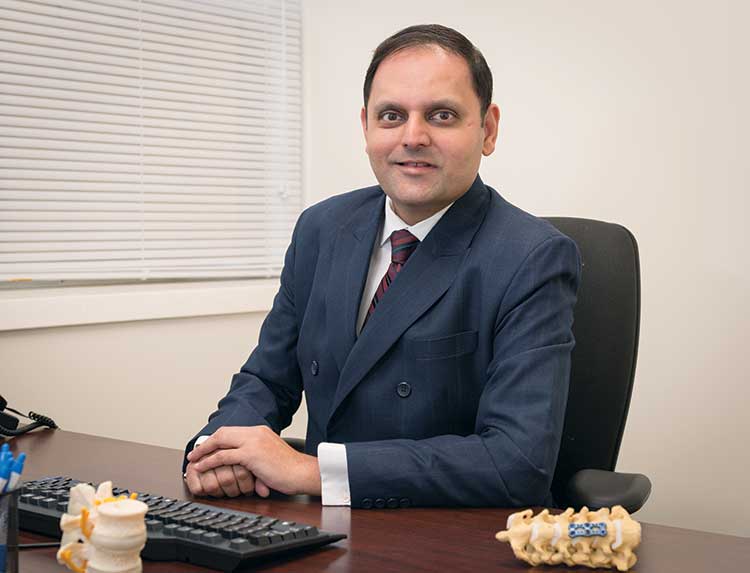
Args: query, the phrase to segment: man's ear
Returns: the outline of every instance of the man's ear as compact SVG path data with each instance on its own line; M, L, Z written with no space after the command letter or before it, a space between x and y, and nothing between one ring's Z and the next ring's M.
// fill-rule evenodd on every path
M360 118L364 137L365 137L365 150L367 153L367 130L368 126L367 117L367 111L366 107L362 107L360 114Z
M495 104L491 104L486 112L484 120L484 137L482 150L483 156L488 156L493 153L499 132L500 108Z

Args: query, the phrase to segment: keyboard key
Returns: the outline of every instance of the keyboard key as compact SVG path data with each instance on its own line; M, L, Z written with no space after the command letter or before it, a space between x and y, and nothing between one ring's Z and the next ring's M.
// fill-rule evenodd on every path
M238 536L247 537L266 531L265 527L255 525L251 525L243 527L237 531Z
M183 538L187 538L189 533L193 528L189 526L179 526L175 531L176 536L179 537Z
M217 528L220 528L232 518L227 514L205 521L201 522L201 527L215 532Z
M220 543L223 539L219 533L209 531L203 534L200 539L203 543L207 543L213 545Z
M185 508L192 505L192 502L186 501L180 501L172 505L173 509L177 510Z
M189 517L185 517L181 522L185 525L196 525L201 522L208 520L212 518L207 517L207 514L205 510L199 510L197 511L192 511Z
M247 538L253 545L264 546L270 545L272 541L267 532L261 532L248 536Z
M42 507L50 508L54 508L58 501L55 497L48 497L40 501L39 505Z
M294 534L291 530L291 528L285 527L281 527L273 526L269 531L270 533L281 536L281 540L288 540L296 538Z
M202 529L196 528L192 529L188 532L188 539L194 540L196 541L200 540L203 535L206 531Z
M232 526L227 526L221 530L222 536L226 538L234 538L240 536L239 531L247 527L248 525L245 521L240 523Z
M319 532L317 528L313 526L304 526L302 528L305 533L306 537L313 537L318 536Z
M182 524L182 520L192 515L191 511L178 510L162 515L162 519L167 523L177 523Z
M250 549L251 545L249 541L243 538L239 538L232 539L229 543L230 549L237 551L245 551Z

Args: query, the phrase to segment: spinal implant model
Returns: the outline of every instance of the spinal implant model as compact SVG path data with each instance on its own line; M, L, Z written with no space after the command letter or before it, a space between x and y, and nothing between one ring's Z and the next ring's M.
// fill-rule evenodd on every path
M641 542L641 525L632 519L623 507L616 506L611 509L603 508L597 511L590 511L585 506L577 513L571 508L558 515L552 515L545 509L534 517L531 509L509 515L505 531L497 532L496 537L501 542L509 542L516 557L534 566L542 564L555 565L563 563L569 566L579 565L594 568L616 568L620 571L628 571L638 560L633 551Z
M142 573L140 554L146 541L145 515L148 509L146 504L135 499L136 495L113 497L111 482L103 482L96 491L90 484L79 484L71 488L67 512L61 517L60 526L63 533L57 557L59 563L63 564L76 573Z

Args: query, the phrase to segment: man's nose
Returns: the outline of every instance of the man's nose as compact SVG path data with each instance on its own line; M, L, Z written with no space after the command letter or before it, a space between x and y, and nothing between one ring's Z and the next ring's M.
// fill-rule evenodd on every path
M423 118L411 116L404 125L402 144L404 148L415 148L429 146L431 142L429 132L429 126Z

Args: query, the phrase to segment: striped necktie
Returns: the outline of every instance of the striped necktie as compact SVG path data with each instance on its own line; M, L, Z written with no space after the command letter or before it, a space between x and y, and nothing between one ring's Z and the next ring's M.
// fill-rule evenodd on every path
M365 319L365 325L375 309L377 305L384 295L399 272L400 272L407 260L417 247L420 241L407 230L397 230L392 233L390 237L391 247L391 262L374 295Z

